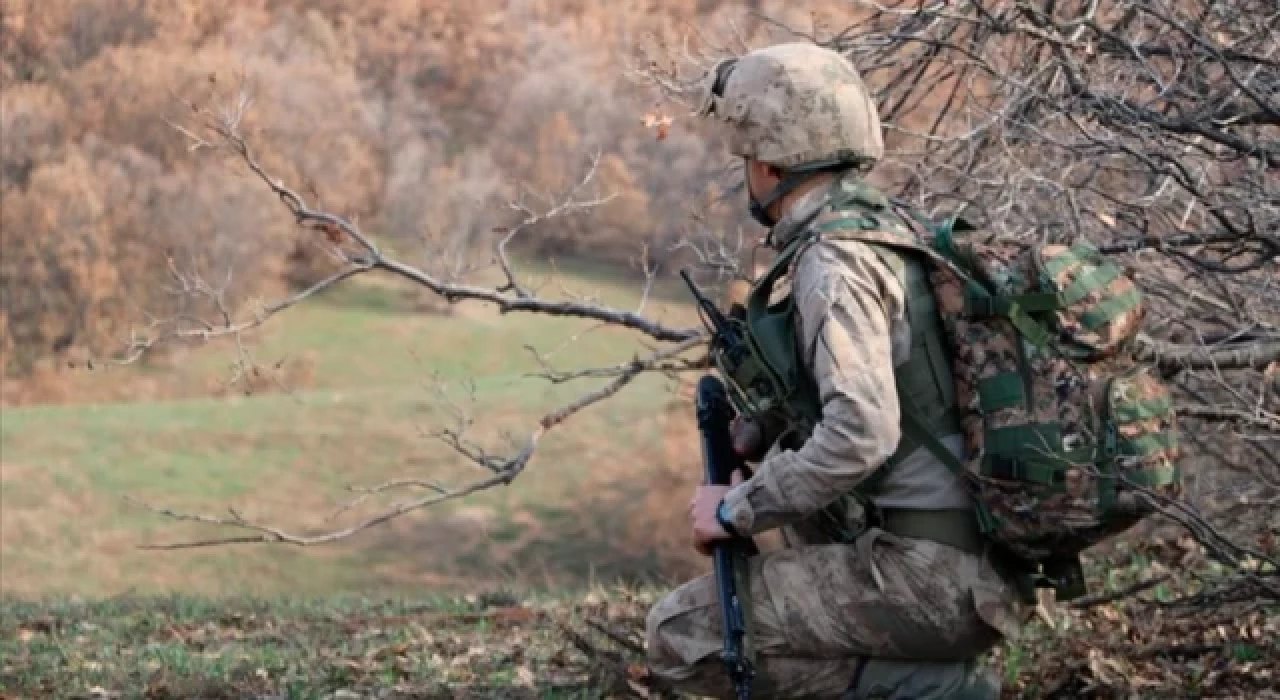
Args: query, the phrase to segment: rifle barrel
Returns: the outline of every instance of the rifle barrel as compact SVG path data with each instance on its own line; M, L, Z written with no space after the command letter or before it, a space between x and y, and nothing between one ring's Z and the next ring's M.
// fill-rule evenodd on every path
M713 566L718 589L722 619L723 642L722 659L741 700L749 699L751 682L754 672L746 654L745 642L746 630L745 618L734 575L735 556L739 551L741 540L724 540L713 545ZM704 462L704 476L708 484L729 485L733 471L742 467L742 460L733 449L729 425L731 414L726 387L722 381L713 375L707 374L700 379L696 388L695 409L701 439Z

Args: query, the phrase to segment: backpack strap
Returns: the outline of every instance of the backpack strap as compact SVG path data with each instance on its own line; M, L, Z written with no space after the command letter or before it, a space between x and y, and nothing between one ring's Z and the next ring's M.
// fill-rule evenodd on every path
M957 476L974 497L976 514L982 534L986 535L995 528L996 521L989 509L978 497L977 487L964 465L921 420L923 412L911 396L899 389L900 398L901 428L904 434L928 450Z

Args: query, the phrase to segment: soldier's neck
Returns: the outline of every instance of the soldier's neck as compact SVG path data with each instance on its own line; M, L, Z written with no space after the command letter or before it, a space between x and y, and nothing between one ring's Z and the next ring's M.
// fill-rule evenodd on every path
M791 211L795 204L816 189L826 186L838 177L839 173L826 172L816 174L795 187L792 191L783 196L777 203L777 211L783 214L779 219L785 218L786 214Z
M770 238L773 246L779 249L805 228L814 215L820 210L827 200L831 184L842 175L838 173L822 173L803 183L781 200L779 209L783 214L771 231Z

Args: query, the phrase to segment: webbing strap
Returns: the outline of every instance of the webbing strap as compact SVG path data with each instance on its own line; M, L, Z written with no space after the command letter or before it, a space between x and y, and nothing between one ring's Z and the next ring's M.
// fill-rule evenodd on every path
M1006 317L1022 335L1025 340L1040 350L1048 352L1053 339L1049 332L1039 323L1033 319L1015 303L1005 315Z
M1063 306L1070 306L1084 299L1091 291L1105 287L1115 280L1120 274L1120 267L1110 263L1106 263L1088 270L1078 276L1061 294Z
M1137 306L1141 301L1141 292L1136 286L1119 295L1110 298L1087 310L1081 314L1081 324L1088 330L1093 331L1104 325Z
M919 396L935 409L930 413L918 412L916 419L930 433L946 433L959 431L959 416L954 404L955 387L950 367L950 358L941 342L941 337L932 290L927 285L922 265L910 265L906 257L891 247L874 243L867 243L880 260L888 267L904 290L907 320L912 332L910 356L905 364L894 369L898 397L910 397L916 406L915 397ZM904 432L899 445L888 464L896 464L922 445L915 437Z
M1030 482L1048 486L1059 486L1065 482L1065 470L1062 465L1028 459L998 455L984 455L983 470L985 475L998 479Z
M1172 449L1175 441L1171 433L1151 433L1132 438L1121 437L1118 442L1119 453L1126 455L1147 455L1159 451Z
M925 448L947 467L973 492L972 483L967 477L967 471L964 465L921 421L921 411L910 396L900 391L900 421L904 436L909 436ZM975 498L975 509L980 531L984 535L994 530L996 523L994 517L984 503Z
M887 532L905 537L928 540L956 548L974 555L981 555L984 549L984 540L971 511L964 509L919 510L894 508L880 511L880 527Z
M1171 484L1180 479L1180 469L1178 465L1173 464L1154 468L1149 468L1126 473L1121 478L1133 484L1150 488L1155 488Z
M980 293L971 293L966 299L967 311L973 318L981 318L993 316L1007 316L1014 307L1019 308L1029 313L1037 313L1057 310L1063 307L1062 299L1055 293L1032 293L1016 295L990 295L984 290Z
M1024 404L1026 399L1022 376L1016 372L1004 372L978 380L977 387L980 407L984 413L988 413Z
M1038 455L1056 454L1060 452L1062 441L1060 424L1055 423L1023 423L987 429L985 441L986 452L1012 456L1022 456L1032 458Z
M1117 422L1124 423L1136 422L1166 415L1172 410L1172 404L1169 396L1162 396L1157 398L1134 401L1128 401L1115 405L1112 410L1112 415Z
M1055 311L1067 308L1085 299L1090 293L1111 283L1122 273L1119 267L1108 262L1084 271L1065 289L1060 292L1043 292L1009 295L990 295L983 292L971 296L966 300L969 313L977 318L996 316L1009 316L1015 308L1029 314ZM1069 253L1049 261L1045 267L1062 271L1068 262L1081 262L1075 253ZM1124 302L1117 302L1121 312L1132 307ZM1113 318L1103 311L1100 315L1106 320ZM1110 308L1107 303L1099 306Z
M1046 272L1050 275L1055 277L1068 267L1081 262L1086 258L1095 256L1099 251L1086 240L1082 239L1072 245L1067 252L1045 261L1044 266Z

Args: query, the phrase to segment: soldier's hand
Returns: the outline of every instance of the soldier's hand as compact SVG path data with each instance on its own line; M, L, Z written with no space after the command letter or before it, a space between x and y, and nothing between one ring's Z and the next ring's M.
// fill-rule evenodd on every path
M734 452L747 461L756 462L763 458L767 448L763 426L758 422L737 414L731 424L730 429Z
M735 470L731 475L731 485L717 485L703 484L698 486L689 505L689 511L695 548L704 555L710 555L712 547L715 541L731 537L716 519L716 511L725 494L733 487L745 480L741 470Z

